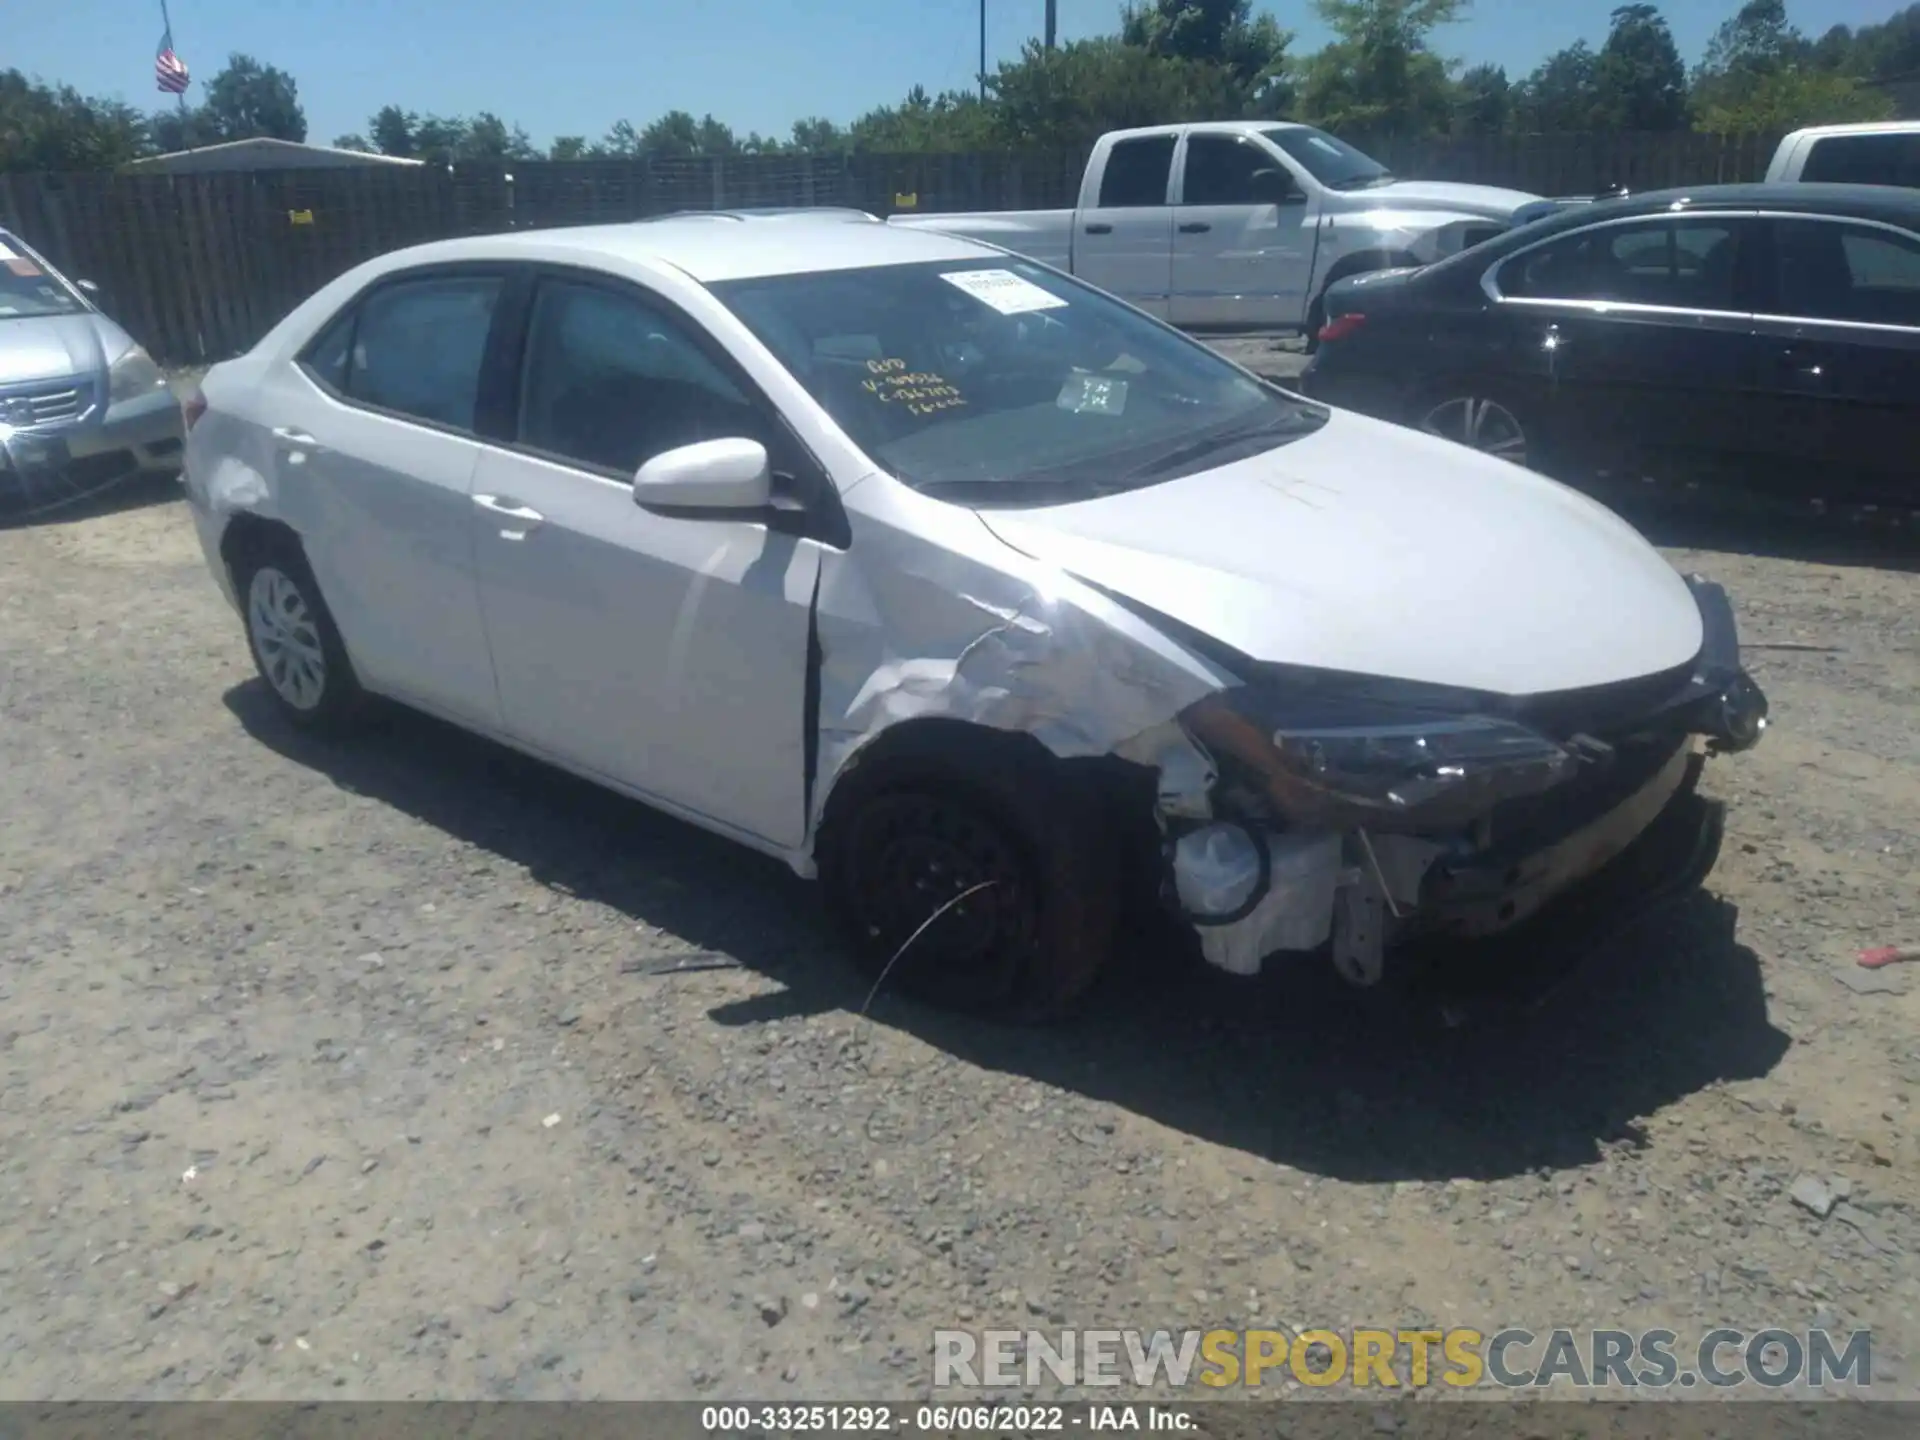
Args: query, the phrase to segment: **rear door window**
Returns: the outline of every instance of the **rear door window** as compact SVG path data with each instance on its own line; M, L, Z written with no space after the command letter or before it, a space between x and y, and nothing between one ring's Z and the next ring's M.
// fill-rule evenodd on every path
M1787 317L1920 327L1920 240L1906 233L1850 221L1811 220L1776 220L1774 249L1778 308Z
M1136 208L1165 206L1176 140L1171 134L1120 140L1111 146L1101 180L1097 204L1101 208Z
M345 371L344 393L351 398L401 415L465 431L474 429L481 373L494 311L503 282L498 276L441 275L382 285L359 304ZM308 365L316 370L329 359L330 331L309 355Z

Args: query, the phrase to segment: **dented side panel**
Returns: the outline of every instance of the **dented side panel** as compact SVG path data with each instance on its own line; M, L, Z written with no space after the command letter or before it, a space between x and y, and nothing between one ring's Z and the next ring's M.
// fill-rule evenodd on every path
M820 657L817 770L810 829L816 828L835 781L862 749L895 724L936 716L1031 735L1062 758L1116 753L1160 768L1185 790L1168 803L1203 814L1212 766L1174 720L1183 709L1235 681L1052 565L1019 555L993 536L971 512L922 497L889 480L877 480L848 495L856 532L853 547L824 557L816 615ZM931 528L941 536L937 545L919 537Z

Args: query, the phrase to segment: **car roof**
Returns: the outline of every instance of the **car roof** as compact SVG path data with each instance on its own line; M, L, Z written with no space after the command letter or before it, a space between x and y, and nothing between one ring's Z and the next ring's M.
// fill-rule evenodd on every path
M1519 248L1550 236L1600 222L1664 213L1746 210L1832 215L1880 221L1908 228L1920 228L1920 190L1891 186L1821 183L1758 183L1677 188L1574 204L1557 213L1514 230L1490 244Z
M1920 120L1909 119L1855 122L1807 127L1792 132L1787 138L1793 140L1839 136L1920 133Z
M521 231L429 243L388 254L384 270L455 261L500 260L580 263L583 259L673 266L701 283L879 266L993 259L1004 253L989 246L929 230L890 225L858 210L783 210L686 212L624 223Z

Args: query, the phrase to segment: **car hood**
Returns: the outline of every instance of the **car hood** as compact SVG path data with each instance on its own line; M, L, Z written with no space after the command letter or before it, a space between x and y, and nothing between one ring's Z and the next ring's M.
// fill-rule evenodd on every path
M1524 696L1605 684L1660 672L1692 661L1704 641L1700 611L1685 581L1637 532L1606 508L1560 484L1433 437L1336 410L1320 431L1256 457L1139 490L1062 506L978 512L990 530L1014 548L1208 635L1254 659Z
M0 384L96 375L106 365L108 357L103 344L101 318L89 313L67 315L0 318Z
M1396 181L1346 195L1346 199L1364 202L1361 208L1390 208L1401 205L1420 208L1434 208L1490 218L1508 219L1516 210L1543 198L1530 193L1480 185L1418 181Z

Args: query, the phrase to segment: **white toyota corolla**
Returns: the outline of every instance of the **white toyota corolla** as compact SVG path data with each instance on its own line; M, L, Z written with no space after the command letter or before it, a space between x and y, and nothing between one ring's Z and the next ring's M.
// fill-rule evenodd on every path
M1720 588L1675 572L1627 523L1576 492L1470 450L1299 399L1102 292L993 248L841 211L698 216L432 243L365 263L310 298L243 357L213 368L188 408L187 487L209 566L240 614L260 672L289 721L334 730L377 694L443 717L819 874L869 971L938 1001L1023 1015L1051 1014L1086 990L1113 944L1126 897L1158 898L1189 923L1210 963L1248 974L1277 952L1322 951L1361 984L1406 940L1436 931L1479 936L1516 925L1681 814L1718 815L1692 797L1702 749L1744 749L1760 737L1767 704L1741 667L1731 608Z

